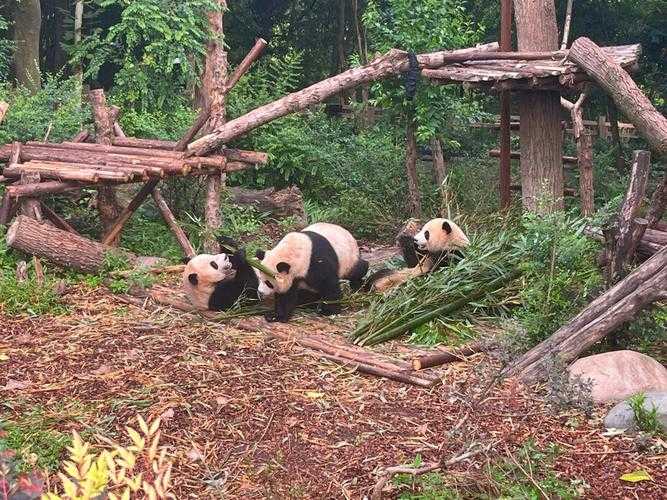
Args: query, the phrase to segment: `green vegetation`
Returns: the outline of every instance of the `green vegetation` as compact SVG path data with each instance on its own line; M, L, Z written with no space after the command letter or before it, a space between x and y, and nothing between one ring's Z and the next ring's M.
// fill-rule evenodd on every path
M628 402L634 414L634 418L638 428L642 431L651 435L660 434L664 432L658 417L658 410L653 404L651 409L647 409L646 400L646 395L643 393L639 393L629 398Z

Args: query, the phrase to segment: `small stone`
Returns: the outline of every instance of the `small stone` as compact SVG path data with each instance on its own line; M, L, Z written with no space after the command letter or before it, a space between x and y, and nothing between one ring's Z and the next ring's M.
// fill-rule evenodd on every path
M609 411L604 420L604 424L605 428L637 430L637 427L632 408L627 400L616 405ZM646 411L651 411L655 407L657 410L657 420L661 423L663 430L667 431L667 392L654 392L645 394L645 400L643 406Z
M600 403L622 401L635 394L642 392L667 392L667 369L651 357L629 350L622 350L593 355L579 359L568 369L571 377L579 376L583 380L591 380L593 384L591 396L595 402Z

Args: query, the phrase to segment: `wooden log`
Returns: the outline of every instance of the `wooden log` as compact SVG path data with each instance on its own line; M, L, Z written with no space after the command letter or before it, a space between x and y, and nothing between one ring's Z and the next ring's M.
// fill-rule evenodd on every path
M174 158L178 159L182 158L182 153L171 151L145 148L116 146L109 144L79 143L66 142L58 143L48 143L37 141L28 141L26 145L59 149L67 149L79 151L90 151L95 152L123 154L137 156L143 156L167 158Z
M593 42L589 38L581 37L572 44L568 57L579 66L595 80L602 89L610 95L617 107L623 114L635 127L638 133L651 145L652 149L661 156L667 156L667 120L651 103L624 69L607 55Z
M361 84L393 76L407 71L409 65L407 52L393 49L364 66L351 69L260 107L219 127L211 133L200 138L188 145L187 149L190 155L202 155L264 124L288 114L300 111L320 102L331 96ZM496 51L498 46L496 42L473 48L451 51L446 51L417 55L420 68L442 66L446 57L459 54L470 54L482 51Z
M33 198L24 198L21 202L21 213L30 217L34 217L41 221L41 211L38 200ZM20 179L19 183L23 185L35 183L40 183L41 179L40 173L36 172L25 172L20 175ZM10 170L7 167L5 171Z
M569 156L562 156L563 163L570 164L577 164L579 160L575 157ZM489 151L489 157L500 158L500 149L493 149ZM520 159L520 152L516 151L510 151L510 159Z
M201 109L197 117L192 125L180 140L176 144L174 148L175 151L185 151L188 145L199 131L204 125L208 120L210 116L210 108L205 106L205 107Z
M447 178L447 165L445 159L441 140L435 136L430 142L433 155L433 170L435 181L440 191L443 202L443 207L446 204L448 195L445 191L446 189L445 182Z
M4 193L2 199L0 203L0 226L5 226L10 220L12 216L12 207L14 203L9 193Z
M258 191L239 187L230 187L227 190L233 203L238 204L253 205L259 212L271 212L275 217L283 218L294 216L305 219L305 211L303 197L301 192L298 187L293 186L282 190L275 190L275 188L270 188Z
M106 253L111 252L124 256L131 264L137 257L128 252L122 251L70 233L46 224L40 223L33 219L25 216L18 216L7 232L6 241L8 246L26 253L44 258L66 269L73 269L84 272L93 273L98 272L103 266Z
M661 245L667 245L667 232L653 229L647 228L643 235L642 241L654 243Z
M174 141L169 141L153 139L145 139L129 137L115 137L112 141L113 146L129 147L145 149L152 149L173 150L177 143Z
M114 133L115 133L115 137L120 138L125 138L126 136L120 125L116 120L113 125Z
M70 141L71 142L78 143L82 143L86 141L89 138L90 134L88 130L82 130L73 137Z
M4 101L0 101L0 124L2 123L7 112L9 108L9 104L8 103Z
M36 173L45 178L63 180L68 180L95 183L99 182L99 176L97 172L92 170L83 170L79 171L71 170L56 170L44 167L35 166L13 165L5 169L6 174L13 177L21 177L25 174L32 173ZM22 184L32 184L32 182L22 182Z
M634 251L644 231L635 231L635 219L639 214L644 198L650 170L650 153L646 151L635 151L630 182L624 201L620 209L613 233L614 241L610 242L611 254L607 256L609 264L607 275L609 285L624 275L627 268L634 258Z
M150 195L161 179L152 179L146 183L130 202L126 208L121 213L110 229L105 235L101 241L102 245L107 245L111 242L116 240L120 234L124 225L149 194Z
M545 373L547 363L552 356L557 355L566 362L572 361L594 343L610 333L654 300L664 298L667 290L667 246L663 248L613 287L593 301L569 322L558 330L550 337L527 352L502 371L501 376L517 376L521 378L531 380Z
M155 187L152 193L152 196L156 206L160 212L163 218L174 235L179 245L182 249L186 257L191 258L195 256L196 252L182 228L181 228L166 202L162 196L159 188Z
M11 165L7 169L12 176L17 170L22 171L36 171L45 172L43 176L51 178L70 178L64 176L72 176L80 173L95 174L98 180L105 180L121 182L129 182L134 176L146 176L145 170L134 166L130 167L98 166L99 165L69 163L42 161L32 161L18 165ZM79 180L77 179L71 178L71 180ZM85 178L80 180L85 182Z
M41 206L42 214L57 228L68 232L76 235L80 235L67 221L62 218L55 212L51 209L43 202L41 202Z
M480 352L484 350L483 345L476 343L469 346L465 346L453 352L443 351L438 353L421 356L413 358L411 362L412 369L416 371L433 367L452 362L461 361L465 361L465 357Z
M249 69L252 65L261 55L268 43L263 38L258 38L252 48L225 83L225 93L228 93L236 84L240 79Z
M8 186L6 192L14 199L26 197L39 197L53 194L57 194L75 190L79 190L87 185L73 182L49 181L39 183L22 185L16 185Z
M662 181L655 190L651 199L649 210L647 215L648 227L658 229L661 220L667 208L667 169L664 175ZM660 229L663 231L667 231L667 227Z
M248 151L244 150L237 149L225 148L222 152L223 156L230 161L238 161L255 164L266 164L268 161L268 154L263 152Z

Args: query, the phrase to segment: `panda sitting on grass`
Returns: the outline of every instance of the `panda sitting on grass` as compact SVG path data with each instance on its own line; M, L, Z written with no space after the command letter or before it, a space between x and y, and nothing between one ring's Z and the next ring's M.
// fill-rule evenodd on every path
M234 240L224 237L219 237L218 242L222 248L228 252L215 255L207 254L200 254L187 261L183 274L183 288L188 299L199 310L225 311L237 304L241 298L256 302L258 298L258 279L254 269L247 261L244 248L240 248Z
M381 269L370 276L364 285L364 290L383 292L403 283L408 280L437 270L447 266L453 261L463 258L462 250L466 248L470 243L468 238L460 227L451 220L442 218L436 218L427 222L414 237L404 235L399 238L398 244L408 268L398 270L390 269Z

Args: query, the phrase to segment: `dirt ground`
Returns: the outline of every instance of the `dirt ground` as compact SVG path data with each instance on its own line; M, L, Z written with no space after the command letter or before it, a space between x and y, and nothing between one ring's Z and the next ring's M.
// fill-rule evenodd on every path
M484 375L492 365L482 353L446 368L443 384L428 390L355 373L304 352L301 348L269 338L263 331L272 327L266 324L254 332L236 329L228 324L216 324L165 308L145 309L123 303L101 290L78 289L67 296L73 310L69 316L29 318L0 317L0 350L10 358L0 365L0 390L4 404L0 418L16 421L39 404L53 427L63 432L88 430L111 437L121 436L124 425L133 424L137 412L147 418L162 416L163 439L175 463L174 476L176 498L362 498L369 494L383 467L410 463L419 455L426 461L446 460L475 442L486 451L446 469L445 482L462 493L483 490L494 497L485 485L489 465L512 456L530 438L540 447L555 443L561 451L554 464L555 473L566 482L579 478L589 485L582 493L589 498L667 498L667 455L642 450L642 444L631 436L604 436L601 422L602 408L590 419L574 411L557 413L537 396L509 382L481 396ZM634 484L621 481L620 475L639 469L647 470L654 480ZM317 321L295 320L294 329L317 329ZM385 490L388 499L399 492L390 482ZM471 401L482 396L477 405L472 408Z

